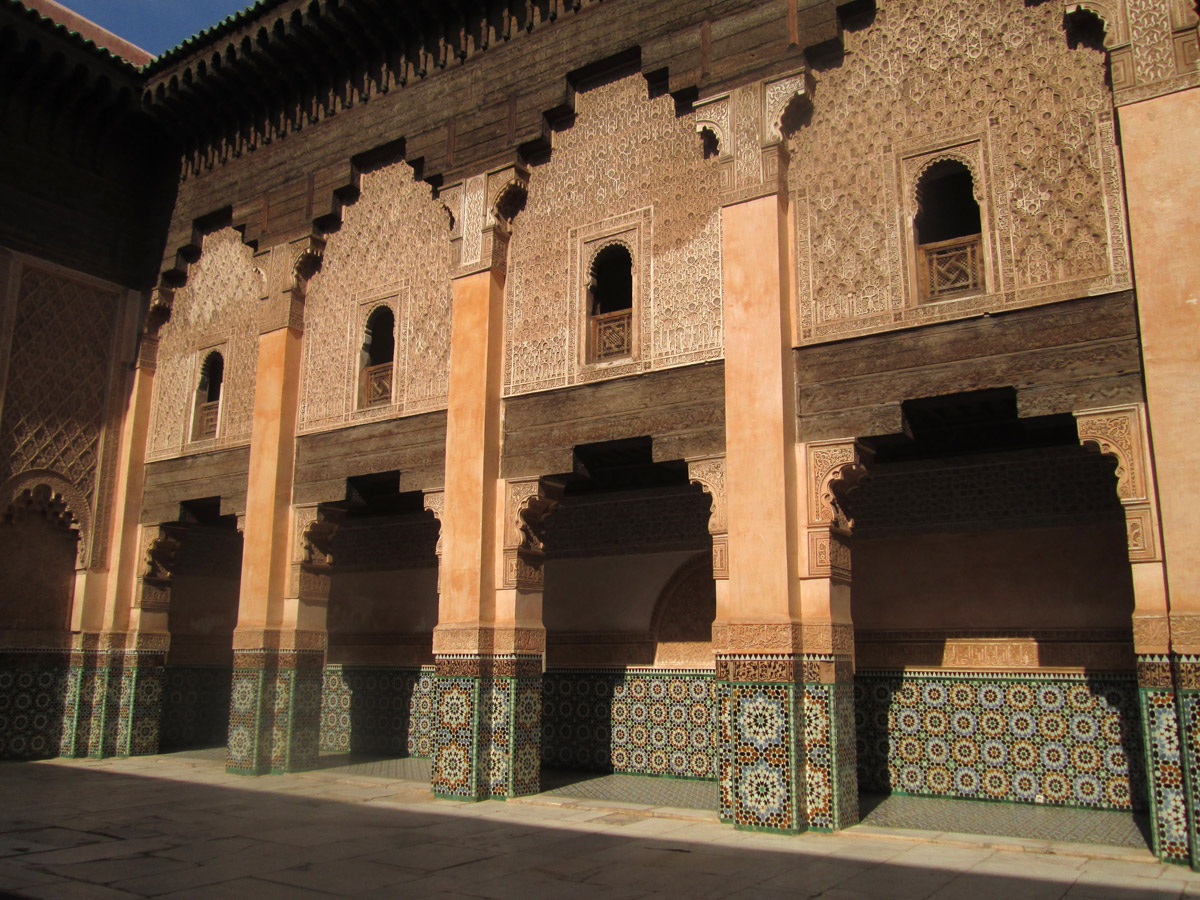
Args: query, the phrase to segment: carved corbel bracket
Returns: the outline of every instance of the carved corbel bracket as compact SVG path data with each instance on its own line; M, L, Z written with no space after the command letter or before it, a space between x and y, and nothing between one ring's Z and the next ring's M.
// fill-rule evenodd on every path
M853 519L849 512L849 495L869 474L859 447L852 439L808 443L805 448L807 537L808 574L812 577L834 577L848 582L850 578L850 551L846 541L853 529Z
M545 556L545 540L546 520L561 500L556 490L537 479L518 479L507 482L505 514L503 587L529 591L540 590L543 585L543 568Z
M438 562L438 580L437 587L440 595L442 583L442 557L444 533L444 517L445 495L443 490L425 491L423 497L425 510L432 513L439 523L439 528L435 551Z
M1148 450L1149 445L1144 406L1140 404L1080 411L1075 413L1080 444L1087 448L1116 458L1117 494L1125 510L1127 539L1131 563L1162 560L1161 539L1158 525L1157 500Z
M307 521L301 534L301 545L302 557L299 561L302 568L312 571L329 572L333 565L333 541L339 528L345 519L345 511L337 508L318 507L311 510L311 518L307 509L303 518Z
M143 569L140 575L135 607L147 611L165 612L169 609L171 585L178 551L186 534L186 526L174 524L163 524L143 529Z
M785 136L794 113L811 103L812 79L808 70L799 70L772 79L736 88L732 92L705 99L694 104L695 124L697 132L709 131L716 139L721 181L721 201L724 206L775 193L786 188L787 154Z
M713 578L718 579L729 579L728 554L728 530L726 494L725 457L705 457L687 460L689 481L701 487L711 499L710 514L707 526L712 539L713 549Z

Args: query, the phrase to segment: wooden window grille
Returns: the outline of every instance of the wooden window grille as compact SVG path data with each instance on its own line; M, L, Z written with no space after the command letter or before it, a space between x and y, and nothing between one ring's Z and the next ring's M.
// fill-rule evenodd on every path
M216 438L220 401L215 401L202 403L198 406L195 439L202 440Z
M939 300L980 291L983 287L982 234L974 234L942 241L919 245L921 287L922 297L928 300Z
M632 352L632 309L623 309L590 317L590 344L592 348L594 361L603 361L630 356Z
M364 372L365 378L365 406L374 406L391 402L393 373L393 365L391 361L379 364L367 367Z

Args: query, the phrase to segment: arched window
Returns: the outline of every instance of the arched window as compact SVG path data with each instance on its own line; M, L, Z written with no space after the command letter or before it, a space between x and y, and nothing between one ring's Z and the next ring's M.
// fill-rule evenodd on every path
M588 332L588 358L591 363L632 356L633 349L633 261L629 250L619 242L602 248L592 260L587 295L589 327Z
M223 356L218 351L212 351L206 357L201 368L201 372L195 396L192 437L193 440L203 440L215 438L218 428L220 403L223 383L224 363Z
M975 200L973 179L970 170L962 163L952 160L941 160L924 171L916 187L918 209L914 222L921 302L940 300L982 291L984 268L982 254L981 218L979 203Z
M389 307L381 306L373 311L367 320L361 354L360 408L390 403L392 396L393 368L395 345L395 321L393 312Z

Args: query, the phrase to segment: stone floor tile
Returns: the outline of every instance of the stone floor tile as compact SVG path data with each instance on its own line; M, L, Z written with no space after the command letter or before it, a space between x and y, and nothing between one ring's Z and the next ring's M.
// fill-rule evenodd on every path
M311 890L293 885L287 885L254 878L241 878L196 888L190 888L167 894L155 895L162 900L333 900L347 895L329 893Z
M1071 886L1071 882L1049 879L1023 878L1019 880L995 874L979 874L970 873L958 876L929 896L929 900L1016 900L1060 900Z
M338 894L351 895L391 885L397 885L418 880L421 876L412 872L362 859L354 859L302 865L295 868L258 875L260 879Z

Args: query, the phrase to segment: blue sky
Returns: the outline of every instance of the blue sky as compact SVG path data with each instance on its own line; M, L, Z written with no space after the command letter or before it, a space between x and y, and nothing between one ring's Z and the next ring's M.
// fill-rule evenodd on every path
M125 39L156 55L175 46L196 33L253 4L255 0L59 0L59 2Z

